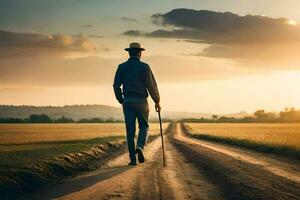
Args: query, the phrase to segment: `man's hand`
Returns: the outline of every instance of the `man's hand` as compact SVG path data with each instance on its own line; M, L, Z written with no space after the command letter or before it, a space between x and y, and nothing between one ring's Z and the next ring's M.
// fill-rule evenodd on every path
M157 103L156 102L155 107L156 112L160 112L161 111L161 107L159 103Z

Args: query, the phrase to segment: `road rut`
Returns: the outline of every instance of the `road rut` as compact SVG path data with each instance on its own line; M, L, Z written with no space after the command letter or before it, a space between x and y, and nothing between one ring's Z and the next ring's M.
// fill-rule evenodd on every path
M146 162L133 167L127 166L128 160L128 154L123 154L112 160L99 170L87 173L71 179L65 180L62 184L50 187L31 196L30 199L78 199L82 200L103 199L148 199L152 200L159 199L189 199L212 200L225 200L229 199L250 200L267 199L269 200L300 199L299 168L298 163L294 164L278 158L270 157L252 151L248 151L240 148L212 143L189 138L183 134L180 124L173 124L172 127L165 137L166 147L166 155L167 167L162 167L162 158L160 138L156 139L147 145L144 152L145 154Z

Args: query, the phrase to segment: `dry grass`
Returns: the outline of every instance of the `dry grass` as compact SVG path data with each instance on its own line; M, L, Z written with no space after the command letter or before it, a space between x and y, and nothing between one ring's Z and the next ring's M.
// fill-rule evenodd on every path
M101 124L0 124L0 144L22 144L27 143L50 142L56 141L79 140L83 140L95 138L104 137L125 136L125 127L123 123L114 123L108 124L105 123ZM150 130L149 134L151 135L159 133L159 123L151 123L150 126ZM168 124L164 124L163 127L166 128Z
M91 146L105 143L109 141L121 140L125 140L125 127L123 123L117 124L118 123L104 124L0 124L0 170L10 168L19 167L27 165L31 165L38 161L47 157L51 157L65 154L79 152L89 148ZM159 134L159 124L155 123L150 124L150 129L149 136ZM162 128L166 129L169 124L164 124Z
M111 124L0 124L0 196L9 199L17 199L30 191L34 191L44 184L55 183L60 179L74 175L80 172L94 169L100 166L100 164L110 159L127 149L125 145L125 128L124 124L118 124L115 123ZM149 140L154 139L152 136L159 134L159 124L150 124ZM164 131L168 125L164 124Z
M254 143L266 145L271 146L286 147L298 150L300 150L300 124L298 123L279 124L279 123L274 124L270 123L265 124L261 123L253 123L249 124L237 123L227 123L223 124L219 123L218 124L208 123L187 123L188 127L190 127L192 134L199 135L205 135L214 136L222 138L227 138L241 140L247 140Z

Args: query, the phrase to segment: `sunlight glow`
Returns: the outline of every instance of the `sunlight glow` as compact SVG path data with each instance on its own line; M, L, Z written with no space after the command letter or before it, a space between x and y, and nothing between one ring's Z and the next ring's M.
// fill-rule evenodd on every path
M289 25L296 26L298 24L293 20L287 20L286 24L287 23Z

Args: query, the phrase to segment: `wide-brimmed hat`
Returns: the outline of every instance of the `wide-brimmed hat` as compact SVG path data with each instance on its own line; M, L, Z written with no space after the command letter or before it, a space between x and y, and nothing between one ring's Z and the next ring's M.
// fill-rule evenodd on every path
M141 51L144 51L145 49L141 47L141 44L136 42L132 42L134 43L130 43L129 48L125 48L125 51L129 51L135 49L137 49Z

